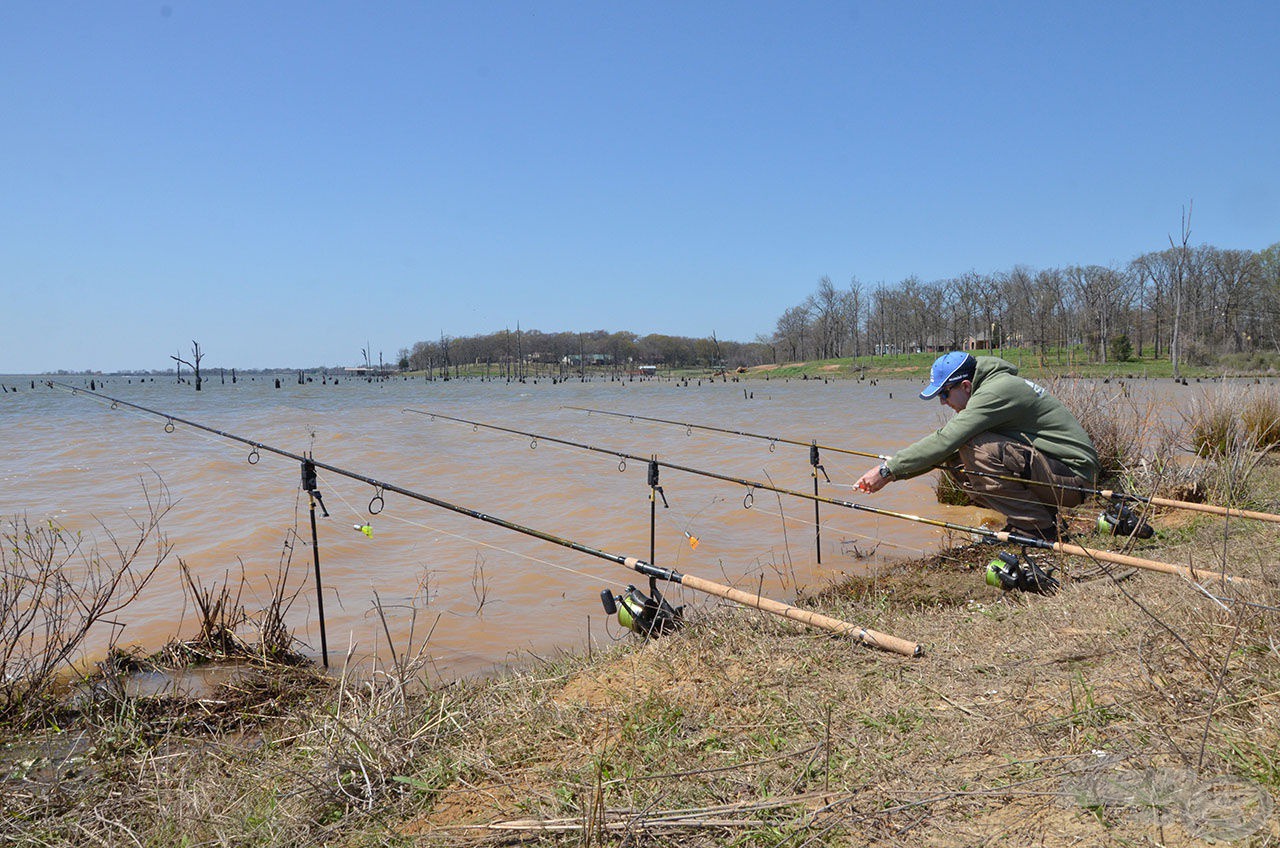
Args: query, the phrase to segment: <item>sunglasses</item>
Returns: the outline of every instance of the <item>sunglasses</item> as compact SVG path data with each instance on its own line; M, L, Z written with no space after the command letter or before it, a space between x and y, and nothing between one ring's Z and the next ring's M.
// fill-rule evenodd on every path
M960 381L949 386L941 388L938 393L938 397L944 401L948 400L951 388L958 388L965 380Z

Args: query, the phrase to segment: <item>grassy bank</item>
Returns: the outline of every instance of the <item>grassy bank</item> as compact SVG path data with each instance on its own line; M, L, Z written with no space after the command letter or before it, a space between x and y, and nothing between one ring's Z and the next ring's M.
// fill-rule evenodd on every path
M737 376L749 379L765 378L816 379L926 379L937 352L879 356L867 356L756 366ZM1095 362L1076 351L1051 351L1043 356L1033 349L1010 348L986 352L1013 362L1024 376L1035 378L1077 377L1143 379L1172 378L1172 365L1167 357L1137 356L1125 361ZM1274 376L1276 363L1268 357L1226 357L1215 364L1182 363L1178 375L1191 380L1230 377Z
M847 379L925 379L937 353L911 353L879 356L865 356L768 364L723 371L706 367L659 368L655 378L668 380ZM1173 370L1167 355L1156 358L1151 350L1124 361L1095 362L1081 350L1051 350L1043 354L1033 349L1006 348L988 352L1014 362L1024 376L1035 378L1079 377L1141 379L1172 378ZM1280 366L1280 357L1269 354L1225 355L1215 362L1182 362L1178 376L1191 380L1243 377L1274 376ZM636 379L625 369L595 366L569 371L543 365L531 365L526 377L528 381ZM505 380L492 366L468 365L450 369L450 378ZM413 379L427 378L426 372L403 372L403 376ZM434 377L441 379L444 372L437 372Z
M992 548L961 547L931 561L903 563L886 574L837 586L805 602L832 615L925 643L926 656L907 660L737 608L697 605L683 631L660 640L542 662L493 680L434 686L411 655L370 675L333 680L276 665L248 671L203 698L134 697L109 689L39 727L7 733L0 839L14 845L739 845L1212 844L1280 845L1271 799L1280 788L1280 654L1274 642L1276 525L1168 515L1155 518L1163 533L1134 552L1140 556L1227 570L1255 581L1241 597L1219 602L1177 577L1058 560L1063 587L1055 596L1001 592L982 580ZM1276 474L1271 473L1258 505L1276 509Z

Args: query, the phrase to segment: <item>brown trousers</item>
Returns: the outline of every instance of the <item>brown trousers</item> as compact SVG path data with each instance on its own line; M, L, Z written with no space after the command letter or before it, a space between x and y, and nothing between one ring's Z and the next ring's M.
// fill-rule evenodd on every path
M965 488L979 504L1003 513L1012 528L1028 532L1056 525L1059 509L1078 506L1085 497L1084 493L1055 486L1088 486L1090 482L1076 475L1067 465L1022 442L992 433L982 433L960 447L959 452L964 471L1015 477L1031 483L1016 482L975 474L965 474Z

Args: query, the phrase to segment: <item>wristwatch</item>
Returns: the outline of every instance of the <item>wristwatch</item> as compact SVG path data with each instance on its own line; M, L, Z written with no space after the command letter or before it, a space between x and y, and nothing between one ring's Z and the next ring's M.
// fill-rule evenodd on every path
M878 470L879 474L882 479L888 479L893 476L891 472L886 464L882 464Z

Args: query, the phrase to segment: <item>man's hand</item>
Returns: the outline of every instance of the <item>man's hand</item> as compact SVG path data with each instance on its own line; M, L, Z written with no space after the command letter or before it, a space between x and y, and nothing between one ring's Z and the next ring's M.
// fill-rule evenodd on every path
M893 478L884 476L880 473L883 466L877 466L867 471L858 481L855 485L858 490L869 493L873 493L879 491Z

